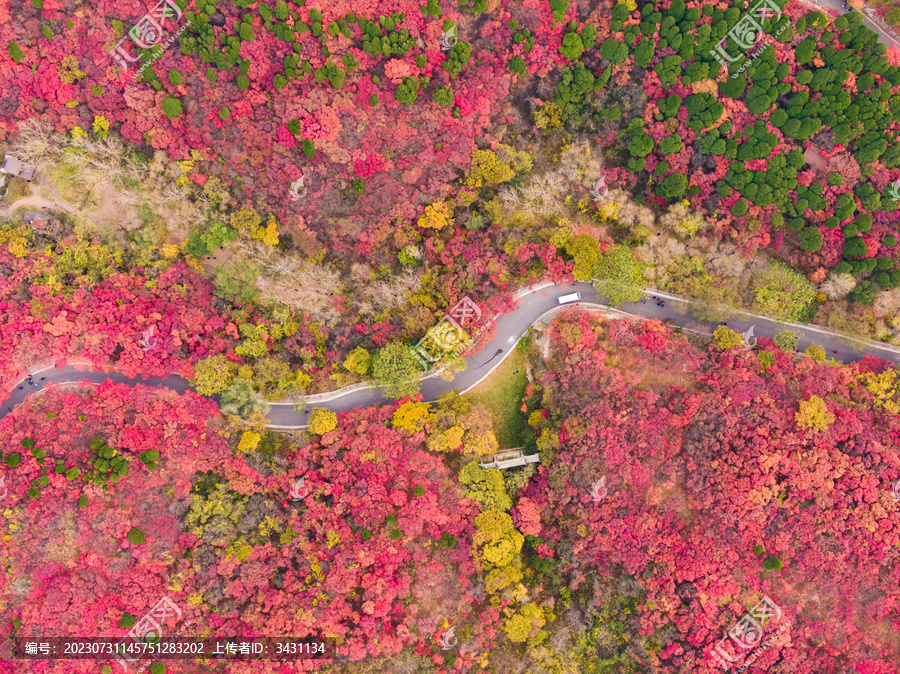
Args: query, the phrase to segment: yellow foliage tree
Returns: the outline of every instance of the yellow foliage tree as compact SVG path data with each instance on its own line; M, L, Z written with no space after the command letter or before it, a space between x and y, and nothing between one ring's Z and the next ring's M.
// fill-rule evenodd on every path
M448 429L445 434L448 449L453 450L458 449L463 443L464 430L460 426L456 425Z
M494 508L481 512L475 519L475 525L476 531L473 537L473 545L482 546L482 559L489 567L504 567L510 565L519 553L524 541L524 536L516 530L509 514Z
M245 431L242 435L237 449L241 452L248 452L256 449L259 444L261 438L261 434L253 431Z
M501 568L496 568L490 571L485 579L485 590L490 594L495 594L511 585L520 581L523 577L522 572L512 564Z
M191 381L199 394L207 396L222 393L227 389L233 377L236 366L223 355L216 355L201 360L194 367L195 378Z
M512 501L507 492L503 475L499 469L483 469L479 466L477 461L472 461L462 468L458 478L461 483L469 486L466 496L480 503L485 510L491 509L508 510L512 507Z
M504 622L504 628L508 635L510 640L515 643L521 643L527 640L529 636L534 629L543 627L546 622L542 608L534 603L528 603L523 606L519 612L515 613Z
M349 371L361 375L367 374L371 363L371 357L369 353L365 348L360 346L350 351L343 364L344 368Z
M245 207L233 212L230 216L230 224L232 228L239 232L249 235L257 231L261 222L261 217L254 209Z
M439 431L435 431L428 436L427 441L427 446L429 451L442 453L450 450L445 432Z
M277 221L274 214L269 214L266 226L260 226L253 235L253 238L261 239L263 243L270 246L277 246L279 241L277 226Z
M441 229L453 222L451 206L446 202L440 202L426 207L425 212L418 221L418 225L427 229Z
M824 432L835 420L835 415L828 411L827 403L821 398L817 396L812 396L808 400L800 402L798 411L795 416L795 420L799 428L807 430L813 433L817 433Z
M809 356L817 362L821 362L825 360L826 355L824 347L814 343L811 343L804 352L804 354Z
M411 433L420 430L428 418L429 405L426 403L417 403L409 401L399 406L392 416L392 422L395 428L401 428Z
M6 244L10 253L17 258L25 258L29 253L32 237L32 231L30 226L23 222L3 229L0 233L0 244Z
M723 325L716 328L713 336L716 347L722 350L727 350L743 343L743 339L741 335L728 327Z
M323 435L337 428L338 422L336 413L326 408L315 408L310 412L308 424L308 429L310 433L318 435Z
M897 391L897 371L892 369L888 369L880 373L867 373L862 376L862 380L866 389L873 395L873 401L877 407L882 407L891 413L896 414L900 411L900 405L893 399Z
M542 135L548 135L557 129L561 128L562 124L563 109L553 101L549 101L543 105L532 108L532 117L536 128L542 130Z
M497 154L490 150L475 150L472 154L472 164L465 183L468 187L480 187L485 184L490 185L496 185L510 180L515 177L515 172L509 164L501 161Z
M105 138L108 134L110 126L110 122L105 116L99 115L100 116L95 116L92 127L93 132L100 138Z
M486 456L494 453L499 449L499 444L493 431L489 431L481 435L474 436L468 441L464 443L463 450L463 454L474 454L478 456Z

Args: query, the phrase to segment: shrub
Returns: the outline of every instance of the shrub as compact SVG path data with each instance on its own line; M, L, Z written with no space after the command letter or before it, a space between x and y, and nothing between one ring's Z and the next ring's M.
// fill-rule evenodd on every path
M637 47L634 56L636 65L643 68L648 67L653 58L655 52L655 48L653 39L649 37L644 37Z
M174 119L182 114L182 106L179 99L171 96L169 96L162 102L162 107L164 114L171 119Z
M769 556L763 563L764 569L769 570L780 570L783 566L782 560L775 556Z
M802 275L777 262L769 266L761 276L759 285L752 290L759 310L763 313L785 321L797 321L802 317L809 304L815 299L815 291L807 279Z
M573 61L579 58L584 50L584 46L581 38L576 32L570 32L563 39L562 44L559 48L559 52L565 56L568 60Z
M796 350L798 343L798 334L790 330L784 330L779 332L775 335L773 340L776 347L785 352L791 353Z
M802 249L806 252L814 252L820 250L824 244L824 241L819 227L815 225L810 225L801 230L799 237Z
M387 395L395 399L414 394L418 391L420 384L418 380L421 369L411 349L404 344L399 342L388 344L377 352L372 360L373 383L378 387L383 389Z
M449 75L451 78L455 78L461 71L463 67L469 63L471 54L471 45L459 39L454 45L452 49L448 52L447 56L441 66Z
M645 157L653 151L655 144L652 138L644 133L642 130L638 130L633 137L629 144L628 149L632 157L639 158Z
M417 101L420 82L418 78L403 78L402 83L396 88L395 95L396 100L407 105L412 105Z
M659 145L659 152L664 155L670 155L678 153L683 149L684 145L682 138L677 133L673 133L662 140Z
M127 537L128 541L133 544L136 545L144 544L146 541L146 537L145 532L137 528L133 528L128 531Z
M876 286L871 281L865 280L861 280L847 296L848 301L863 304L869 304L874 300L876 292Z
M857 237L846 240L843 246L843 254L845 258L852 258L867 256L868 251L867 247L862 239Z
M25 53L17 43L14 41L9 43L8 47L9 55L14 61L21 64L25 57Z
M683 173L673 173L668 176L657 186L656 193L659 197L669 200L680 198L684 196L688 186L688 179Z
M449 87L445 86L436 88L433 93L433 99L439 106L446 107L453 103L454 97L453 90Z
M515 56L509 61L508 68L511 73L517 73L521 74L526 72L526 63L524 59L520 56Z
M556 21L563 21L566 12L567 12L569 5L569 0L550 0L549 3L551 10L551 16Z
M624 42L617 40L613 38L609 38L601 45L600 50L601 56L616 65L623 63L626 59L628 55L628 49Z

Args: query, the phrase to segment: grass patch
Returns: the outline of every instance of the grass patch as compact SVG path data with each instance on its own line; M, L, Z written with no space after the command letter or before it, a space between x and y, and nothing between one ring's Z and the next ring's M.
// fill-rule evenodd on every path
M487 378L462 397L474 403L480 402L492 411L494 430L500 449L518 448L524 445L525 416L521 408L527 382L525 371L526 356L515 348L508 358Z

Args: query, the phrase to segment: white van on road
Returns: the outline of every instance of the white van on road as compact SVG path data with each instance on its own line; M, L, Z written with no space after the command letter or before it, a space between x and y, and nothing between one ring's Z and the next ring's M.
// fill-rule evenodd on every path
M558 298L558 304L564 304L581 300L581 294L576 292L571 294L565 295Z

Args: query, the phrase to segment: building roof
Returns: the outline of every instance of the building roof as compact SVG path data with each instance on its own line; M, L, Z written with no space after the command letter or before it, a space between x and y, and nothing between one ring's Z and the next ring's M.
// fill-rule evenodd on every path
M23 178L29 181L33 178L34 171L34 167L30 165L24 164L18 159L9 155L5 155L0 167L0 171L12 175Z

